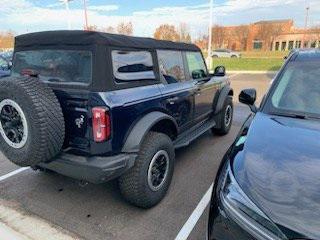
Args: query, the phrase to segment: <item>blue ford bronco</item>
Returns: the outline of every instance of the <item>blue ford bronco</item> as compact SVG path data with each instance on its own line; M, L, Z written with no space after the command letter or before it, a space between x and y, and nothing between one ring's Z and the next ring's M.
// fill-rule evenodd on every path
M94 183L101 183L114 179L118 180L120 190L125 199L133 205L143 208L149 208L160 202L167 192L173 175L175 158L175 149L186 146L202 134L209 130L216 134L223 135L228 133L232 124L233 110L232 98L233 92L223 67L217 67L213 75L209 73L200 49L192 44L180 43L96 32L76 31L51 31L23 35L16 37L12 72L11 76L0 80L0 149L10 161L20 166L30 166L34 169L49 170L83 181Z

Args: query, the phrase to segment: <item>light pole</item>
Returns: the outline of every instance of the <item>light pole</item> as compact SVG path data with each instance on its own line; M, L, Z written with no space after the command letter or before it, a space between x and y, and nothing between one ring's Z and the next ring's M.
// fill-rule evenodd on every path
M303 41L303 48L305 48L306 35L308 27L309 13L310 8L308 5L306 8L305 24L304 30ZM306 47L308 47L307 45Z
M83 0L84 7L84 11L85 23L85 30L88 30L88 22L87 7L86 0Z
M212 47L212 32L213 16L213 0L210 0L210 16L209 29L208 46L208 51L207 62L209 66L208 67L210 70L212 66L212 59L211 55Z
M71 30L71 24L70 13L69 2L74 0L59 0L59 1L64 3L66 8L67 14L68 25L68 29Z

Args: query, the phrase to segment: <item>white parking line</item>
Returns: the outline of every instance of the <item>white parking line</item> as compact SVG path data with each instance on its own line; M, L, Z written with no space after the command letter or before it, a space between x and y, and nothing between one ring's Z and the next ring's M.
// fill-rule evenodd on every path
M197 223L200 218L208 205L211 199L213 184L212 184L207 191L193 212L190 216L187 221L182 228L176 237L175 240L187 240L187 239Z
M24 168L20 168L5 175L1 176L0 177L0 182L11 177L24 171L30 168L28 167L22 167Z

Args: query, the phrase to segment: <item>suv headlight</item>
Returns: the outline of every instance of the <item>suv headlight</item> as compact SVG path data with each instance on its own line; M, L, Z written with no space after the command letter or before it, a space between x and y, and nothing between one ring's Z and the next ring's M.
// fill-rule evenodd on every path
M218 191L219 196L218 196L227 215L234 221L243 229L249 233L254 237L260 240L282 240L287 238L275 224L253 203L246 195L242 190L238 184L232 173L231 167L229 162L228 162L223 172L222 178L220 178L220 191Z

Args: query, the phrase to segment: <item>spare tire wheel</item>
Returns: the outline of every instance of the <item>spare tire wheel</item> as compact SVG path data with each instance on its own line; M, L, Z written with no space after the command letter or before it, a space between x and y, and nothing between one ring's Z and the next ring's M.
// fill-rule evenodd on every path
M17 165L22 166L34 166L41 162L47 162L56 156L61 150L64 141L65 133L65 125L62 110L59 102L53 91L46 85L37 78L29 77L11 77L0 80L0 149L8 159Z

